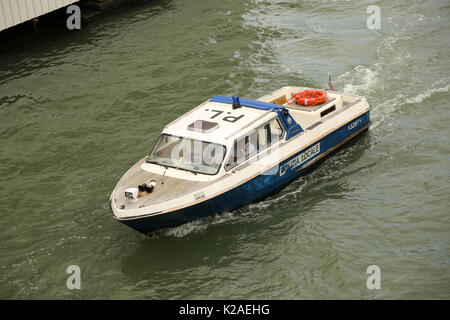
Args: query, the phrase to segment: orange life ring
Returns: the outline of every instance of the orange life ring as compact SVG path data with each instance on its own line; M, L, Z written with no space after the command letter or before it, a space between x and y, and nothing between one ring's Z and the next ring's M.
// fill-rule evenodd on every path
M308 89L310 90L305 90L298 93L294 95L290 101L287 103L291 104L294 100L299 104L306 106L314 106L326 102L327 98L327 94L325 91L314 89Z

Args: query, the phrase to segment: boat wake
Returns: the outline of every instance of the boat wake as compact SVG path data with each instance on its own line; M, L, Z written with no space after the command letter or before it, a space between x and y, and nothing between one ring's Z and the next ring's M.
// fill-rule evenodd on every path
M374 112L372 116L372 129L376 128L395 113L402 106L421 103L435 95L448 92L450 88L449 79L441 79L419 93L415 92L408 95L409 88L398 88L396 92L394 89L395 96L387 97L385 90L390 84L379 79L379 75L386 73L383 67L383 63L378 63L371 67L367 67L359 65L350 71L342 74L336 78L336 87L342 87L344 92L348 94L358 95L367 97L369 101L375 108L379 112ZM394 74L392 77L395 78Z
M224 212L224 213L216 215L212 217L205 218L200 220L195 220L182 225L177 227L169 228L155 232L154 235L165 236L170 237L181 238L185 237L189 235L202 233L209 228L213 226L231 222L240 219L232 212Z
M435 94L448 92L449 88L450 88L450 84L444 87L428 89L424 92L417 95L409 98L403 94L399 94L394 97L394 98L389 100L382 104L382 105L403 106L401 105L422 103L424 100L429 98Z
M375 106L377 109L382 110L382 112L374 113L372 129L376 129L379 125L384 123L386 119L390 118L393 113L395 113L398 108L403 106L422 103L426 100L437 94L449 92L450 84L444 87L432 88L428 88L423 92L413 96L408 97L408 96L402 93L397 94L396 96L381 103Z
M378 76L378 71L367 68L361 65L357 65L354 69L343 74L337 77L336 82L337 87L343 88L343 92L347 94L362 95L366 95L370 94L373 89L376 88L378 81L377 74Z
M295 182L290 186L286 188L287 192L283 192L270 197L263 201L249 204L240 209L232 212L226 212L207 218L190 222L177 227L156 231L155 235L162 236L181 238L194 234L199 234L204 232L211 227L237 221L242 222L249 218L253 219L267 214L267 209L275 204L285 200L287 198L294 197L298 194L300 194L302 190L307 183L307 180L301 178L300 181Z

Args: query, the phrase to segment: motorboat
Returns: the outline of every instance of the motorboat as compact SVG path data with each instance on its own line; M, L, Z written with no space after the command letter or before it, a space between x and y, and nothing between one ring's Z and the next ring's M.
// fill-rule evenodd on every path
M232 96L215 96L210 98L164 127L151 152L128 170L119 181L110 196L109 203L114 219L144 234L156 229L178 226L192 221L234 210L247 204L258 201L279 190L317 164L332 152L370 127L370 106L364 97L336 92L331 89L323 90L301 87L283 87L255 100Z

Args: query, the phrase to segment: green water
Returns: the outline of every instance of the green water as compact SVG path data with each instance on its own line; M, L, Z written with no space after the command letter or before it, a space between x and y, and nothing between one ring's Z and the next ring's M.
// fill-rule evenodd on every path
M450 7L448 1L223 1L166 0L153 1L91 23L78 32L47 38L0 55L0 298L174 299L178 298L313 299L450 299L449 169ZM334 77L336 90L365 96L373 106L371 129L328 159L320 167L264 201L217 217L195 222L146 237L114 221L108 209L107 198L123 173L150 150L163 126L212 95L223 94L255 98L285 85L323 86L329 71ZM381 9L381 30L368 30L366 6L376 3ZM68 290L66 269L70 264L81 267L81 290ZM381 290L368 290L366 267L374 264L381 268Z

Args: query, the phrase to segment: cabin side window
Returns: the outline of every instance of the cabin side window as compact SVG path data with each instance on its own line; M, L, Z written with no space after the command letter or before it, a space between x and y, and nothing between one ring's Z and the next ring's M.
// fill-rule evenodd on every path
M276 119L275 119L270 122L257 129L258 147L258 152L265 149L268 146L280 140L283 135L283 130L278 120Z
M271 138L272 143L277 141L281 139L283 135L283 130L278 119L275 119L270 122L270 126Z
M257 142L256 131L253 131L248 134L236 140L235 140L229 159L225 165L225 169L228 170L237 165L247 160L251 157L257 153Z
M257 146L258 152L265 149L270 143L270 128L269 124L264 125L264 126L257 129L257 140L258 144Z
M246 135L240 138L235 141L229 158L225 165L225 169L227 171L249 159L272 144L280 140L283 135L283 130L278 120L276 118L270 122L263 125L257 128Z

